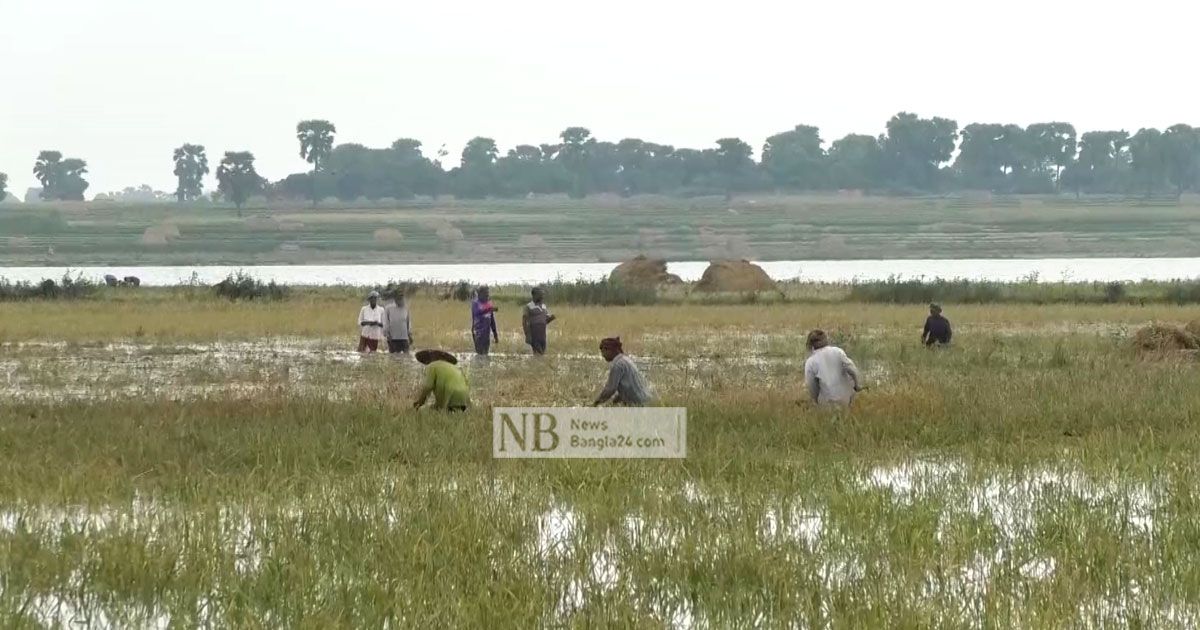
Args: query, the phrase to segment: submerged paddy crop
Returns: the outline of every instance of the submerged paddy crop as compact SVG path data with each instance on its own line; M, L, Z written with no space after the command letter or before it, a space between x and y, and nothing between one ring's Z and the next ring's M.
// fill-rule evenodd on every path
M1192 627L1200 623L1200 512L1196 492L1200 363L1187 356L1147 359L1132 352L1128 332L1149 321L1196 320L1195 309L1164 306L946 306L957 330L955 348L932 353L916 345L922 310L895 306L768 306L561 308L546 361L528 359L510 329L490 362L466 361L478 408L459 418L408 409L418 373L411 363L349 352L355 300L336 298L273 305L164 301L147 310L116 302L85 303L48 313L55 336L26 323L34 304L0 304L0 625L66 627L936 627ZM490 459L490 405L587 403L604 373L594 339L620 332L667 404L689 407L689 457L681 461L497 461ZM851 413L830 413L800 405L801 331L825 326L868 373L872 386ZM417 344L467 348L462 304L418 301L413 306Z

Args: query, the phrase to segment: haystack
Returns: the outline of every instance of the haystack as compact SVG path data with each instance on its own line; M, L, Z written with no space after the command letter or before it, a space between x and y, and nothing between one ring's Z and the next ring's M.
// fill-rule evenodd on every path
M667 262L662 259L652 259L639 255L618 265L610 274L609 278L612 282L628 286L645 287L656 287L662 284L677 284L683 281L677 276L667 272Z
M1200 320L1193 320L1184 325L1184 330L1200 340Z
M397 228L380 228L373 231L373 240L378 243L398 243L403 241L403 235Z
M518 242L518 246L524 248L544 248L547 244L544 238L539 235L533 234L524 234L519 237Z
M459 229L448 224L440 227L436 230L436 234L439 239L448 243L452 243L464 240L464 233Z
M273 217L265 216L251 216L243 220L244 225L249 229L257 231L275 231L279 229L280 222Z
M167 234L159 227L150 227L145 229L140 240L141 244L155 246L164 246L168 244L169 238Z
M711 262L694 289L704 292L752 292L777 290L776 284L766 273L762 268L745 260L722 260Z
M1134 334L1133 339L1134 346L1138 351L1151 353L1174 352L1186 350L1194 350L1200 348L1200 342L1194 334L1178 326L1154 323L1140 329Z

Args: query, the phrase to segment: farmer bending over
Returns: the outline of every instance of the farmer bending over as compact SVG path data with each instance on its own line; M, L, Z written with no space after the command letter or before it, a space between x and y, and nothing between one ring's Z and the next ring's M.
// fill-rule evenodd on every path
M416 352L415 359L425 366L425 380L413 404L415 410L423 406L431 393L435 396L435 408L439 410L460 412L466 411L469 405L469 391L466 377L457 366L457 359L452 355L444 351L427 349Z
M861 391L862 377L854 363L841 348L829 345L827 334L821 330L813 330L808 334L807 345L811 353L804 365L806 387L813 403L849 405L857 392Z
M602 339L599 347L601 354L610 365L606 384L592 405L598 406L610 400L617 405L644 406L653 400L653 394L648 383L631 359L623 353L622 343L619 337Z
M931 347L936 344L945 345L950 343L952 334L951 325L948 319L942 315L942 309L939 304L934 303L929 306L930 315L925 322L922 335L922 341L927 347Z

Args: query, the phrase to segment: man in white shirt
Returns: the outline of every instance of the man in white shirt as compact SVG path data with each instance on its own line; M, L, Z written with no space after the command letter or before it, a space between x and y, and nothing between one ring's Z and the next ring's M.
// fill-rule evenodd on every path
M862 390L862 376L854 363L841 348L829 345L827 334L821 330L812 330L807 337L807 345L811 352L804 365L806 387L812 402L819 404L849 405L857 392Z
M360 328L360 338L358 346L358 352L377 352L380 341L384 338L385 309L378 305L379 293L373 290L368 296L368 304L360 309L358 324Z

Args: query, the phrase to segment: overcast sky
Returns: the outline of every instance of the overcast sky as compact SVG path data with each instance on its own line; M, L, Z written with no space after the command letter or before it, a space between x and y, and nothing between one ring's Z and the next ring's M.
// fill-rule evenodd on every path
M1185 1L1010 0L1003 2L948 0L737 1L611 0L587 3L558 0L442 0L438 2L339 0L208 0L199 3L164 0L0 0L0 167L19 196L36 183L30 172L38 150L54 149L89 162L90 195L144 183L173 192L171 151L185 141L207 145L213 168L225 150L253 150L262 174L274 180L305 168L294 137L295 123L304 118L326 118L338 125L338 141L385 147L398 137L417 137L431 154L444 144L455 162L464 142L475 135L493 136L504 151L517 143L550 142L566 126L585 125L603 140L636 137L679 146L707 147L718 137L739 136L758 148L766 136L801 123L818 125L826 142L850 132L879 134L889 116L901 110L971 122L1019 123L1065 119L1080 129L1162 127L1181 122L1200 125L1200 96L1195 38L1200 3Z

